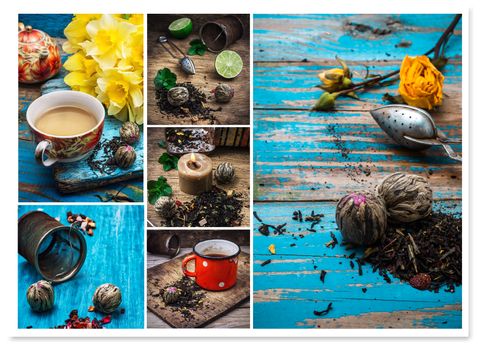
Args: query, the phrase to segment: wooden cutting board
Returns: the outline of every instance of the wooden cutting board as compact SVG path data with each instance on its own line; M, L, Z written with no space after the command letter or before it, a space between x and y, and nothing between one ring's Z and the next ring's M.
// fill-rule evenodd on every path
M131 168L125 170L118 168L113 173L107 174L92 170L87 163L86 159L77 162L69 163L59 163L54 166L53 170L53 174L58 190L63 193L70 193L82 191L99 187L119 182L136 178L141 178L143 175L143 163L144 155L142 125L141 130L140 141L134 146L137 156L136 160ZM102 137L100 142L118 135L122 122L110 116L106 116L104 126ZM63 73L61 77L49 80L41 88L42 95L55 91L71 89L63 82ZM99 152L100 157L103 152Z
M229 290L217 292L205 291L205 296L203 299L203 306L197 310L191 310L192 315L192 319L187 320L182 316L180 312L171 307L165 305L161 296L152 296L158 294L160 289L172 284L183 276L181 265L182 261L188 254L178 257L167 262L148 269L147 274L147 305L148 309L157 315L173 328L199 328L211 322L230 311L242 302L249 298L250 292L250 280L249 276L250 266L250 255L241 251L238 263L238 277L236 285Z

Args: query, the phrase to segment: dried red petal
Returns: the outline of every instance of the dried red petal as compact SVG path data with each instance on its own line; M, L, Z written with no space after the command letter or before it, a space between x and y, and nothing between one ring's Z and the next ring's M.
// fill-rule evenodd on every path
M89 312L94 312L95 311L95 307L93 306L89 306L88 311Z
M182 204L182 202L178 200L175 201L176 206L181 206Z
M425 290L429 288L431 284L431 276L425 273L419 273L411 278L409 282L411 286L417 289L421 290Z
M100 323L103 324L107 324L111 322L111 315L108 315L106 316L100 320Z

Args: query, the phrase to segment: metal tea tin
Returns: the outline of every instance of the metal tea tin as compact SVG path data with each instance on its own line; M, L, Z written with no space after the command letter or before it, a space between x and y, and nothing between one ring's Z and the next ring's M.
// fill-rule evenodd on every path
M204 23L200 29L199 36L210 52L220 52L224 50L241 38L244 34L244 25L240 18L234 15L229 15Z
M180 240L179 236L174 233L152 232L148 232L147 243L147 251L154 254L166 255L172 258L178 254L180 250Z
M55 219L42 211L32 211L22 216L18 222L18 253L34 266L43 279L54 282L64 282L74 277L80 270L85 260L87 248L85 239L83 234L79 229L69 226L65 226Z

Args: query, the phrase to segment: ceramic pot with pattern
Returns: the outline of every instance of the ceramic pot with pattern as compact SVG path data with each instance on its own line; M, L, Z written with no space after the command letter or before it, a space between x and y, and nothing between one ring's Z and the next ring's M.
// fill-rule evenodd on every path
M54 39L44 32L38 29L34 29L30 26L26 26L22 23L18 24L18 62L19 82L29 84L42 82L52 77L58 73L61 67L60 51Z

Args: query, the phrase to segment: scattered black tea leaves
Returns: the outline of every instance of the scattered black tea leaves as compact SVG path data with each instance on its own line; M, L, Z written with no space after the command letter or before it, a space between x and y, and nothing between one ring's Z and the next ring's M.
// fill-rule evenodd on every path
M327 274L327 272L325 270L321 270L320 274L320 278L321 282L325 283L323 282L325 282L325 278Z
M259 216L256 211L253 211L253 216L261 223L263 223L263 221Z
M265 260L265 261L261 263L261 266L265 266L271 263L271 259L267 259L269 260Z
M326 309L322 310L319 311L315 310L313 312L315 316L324 316L328 314L333 308L332 306L332 302L330 302L327 307Z

